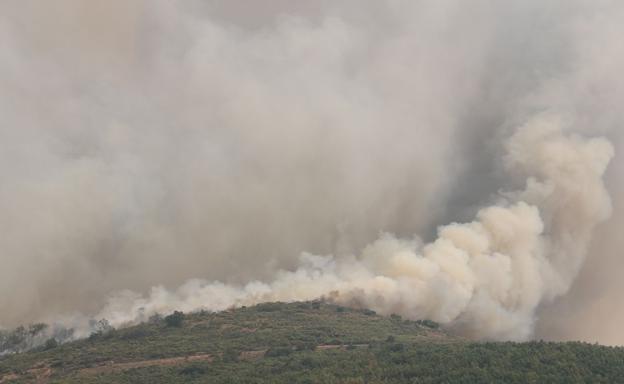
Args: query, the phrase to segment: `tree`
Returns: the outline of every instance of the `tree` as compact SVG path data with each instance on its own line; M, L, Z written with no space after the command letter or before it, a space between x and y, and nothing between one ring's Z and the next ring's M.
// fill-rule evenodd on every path
M57 347L58 346L58 342L54 337L50 338L45 342L43 349L45 350L49 350Z
M179 311L174 311L173 313L169 315L164 318L166 325L170 327L181 327L183 323L184 319L185 316L183 312Z
M111 336L113 335L114 327L110 325L109 321L106 319L100 319L99 321L91 320L90 325L93 331L89 337L89 339L93 340L106 335Z

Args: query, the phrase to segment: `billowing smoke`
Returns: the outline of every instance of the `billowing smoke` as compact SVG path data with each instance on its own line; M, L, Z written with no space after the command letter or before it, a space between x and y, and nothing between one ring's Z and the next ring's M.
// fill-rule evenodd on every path
M506 159L510 170L526 173L529 177L524 191L505 194L500 203L480 210L475 221L465 224L452 224L439 228L437 240L425 245L418 239L408 241L385 235L364 249L361 257L340 259L305 254L300 258L301 266L294 271L279 271L275 280L267 284L255 281L240 287L197 280L186 283L175 292L156 287L146 299L129 292L114 298L101 315L119 324L131 322L145 313L170 312L177 308L218 310L268 301L288 301L330 298L342 304L359 304L386 314L397 313L413 319L431 319L446 324L458 323L476 337L526 340L532 333L536 308L540 303L554 299L568 291L581 266L592 231L597 224L609 217L611 210L610 199L601 179L613 154L612 144L603 139L585 140L577 136L566 137L557 118L538 117L519 129L506 145L509 152Z
M257 4L228 0L172 2L139 0L106 2L10 0L0 3L0 175L0 326L103 316L116 325L168 310L219 309L261 301L324 298L380 311L439 321L475 337L524 340L534 334L615 343L624 341L612 332L593 334L577 314L594 307L603 317L612 313L617 296L597 304L596 298L619 284L618 270L618 222L622 222L621 204L614 193L614 217L596 232L595 227L608 218L612 208L602 178L611 190L620 191L618 159L606 168L621 142L624 52L621 23L624 5L616 1L454 1L450 0L334 1L273 0Z

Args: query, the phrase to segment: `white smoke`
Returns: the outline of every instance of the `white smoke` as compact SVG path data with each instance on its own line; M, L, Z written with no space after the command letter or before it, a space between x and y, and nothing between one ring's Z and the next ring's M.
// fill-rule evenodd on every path
M597 331L577 317L591 307L607 318L619 304L622 202L614 200L614 217L596 233L599 240L589 244L593 227L607 217L610 205L600 177L612 151L603 140L582 137L605 136L618 148L622 147L624 88L623 2L614 0L495 1L417 0L269 0L254 3L236 0L110 0L106 2L9 0L0 2L0 154L0 328L40 321L75 325L98 313L118 325L156 311L220 308L265 300L293 300L323 296L340 302L441 321L479 338L528 338L537 318L537 337L591 338ZM622 195L622 162L615 161L604 176L612 196ZM600 342L623 342L618 327L624 311L617 311ZM559 316L560 303L548 304L572 287L566 316ZM581 269L586 253L590 266Z
M537 306L567 292L579 271L594 227L610 216L611 204L602 177L613 154L613 148L605 138L588 139L564 134L561 120L554 117L539 116L520 127L507 143L507 167L510 172L520 172L529 176L524 191L504 194L500 203L480 210L475 221L463 224L454 223L439 228L437 240L425 245L418 240L401 240L387 233L366 248L359 257L337 259L331 256L301 255L299 268L293 271L280 271L271 283L257 281L241 286L198 280L189 281L173 293L156 286L146 298L128 291L112 299L101 315L116 324L132 322L144 315L181 309L188 311L201 309L216 310L268 301L287 301L310 300L325 297L343 304L358 304L385 314L397 313L412 319L431 319L444 324L456 325L478 338L523 340L532 336Z

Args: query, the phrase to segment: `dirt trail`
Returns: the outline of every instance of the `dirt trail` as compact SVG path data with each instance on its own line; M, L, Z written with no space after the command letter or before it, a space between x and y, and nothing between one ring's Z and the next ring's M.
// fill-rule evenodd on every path
M319 345L315 347L315 351L331 350L335 349L346 350L352 348L368 348L370 344L352 344L348 345L342 344L326 344L324 345Z
M211 362L214 360L214 356L210 354L197 354L193 355L169 358L144 360L140 361L122 362L107 361L95 367L85 368L75 371L78 375L93 375L107 373L118 372L136 368L155 366L167 366L178 365L196 361ZM0 377L0 384L7 384L24 376L33 376L35 384L47 384L54 371L51 367L39 365L27 370L25 374L10 373Z
M212 354L197 354L199 355L194 355L170 358L156 359L137 361L118 363L111 361L105 363L105 364L94 367L82 369L78 371L79 374L90 375L120 371L137 368L156 366L167 366L184 364L184 363L200 361L211 362L215 359Z
M4 376L0 377L0 384L4 383L20 378L20 376L14 373L11 373Z
M34 379L33 383L38 384L44 384L48 383L49 379L53 372L52 368L46 365L39 365L34 367L27 370L25 375L30 375ZM20 379L23 376L15 373L10 373L0 377L0 384L5 383L9 383L14 380Z
M179 365L191 362L213 362L215 357L213 354L196 354L186 356L126 362L122 362L108 361L94 367L79 369L76 373L80 375L94 375L107 373L120 372L131 369L155 366L172 366ZM28 370L27 374L34 376L36 384L46 384L53 373L53 369L46 365L39 365ZM257 350L244 351L239 354L239 359L242 361L257 360L265 357L267 349ZM350 348L366 348L370 344L345 345L341 343L336 345L318 345L314 351L335 350L333 349L346 350ZM14 380L21 378L23 376L13 373L11 373L0 377L0 384L7 384Z

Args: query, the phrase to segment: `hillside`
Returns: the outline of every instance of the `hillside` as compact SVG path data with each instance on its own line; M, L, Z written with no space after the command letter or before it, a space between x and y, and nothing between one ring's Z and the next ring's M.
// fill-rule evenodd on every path
M407 321L397 316L382 317L369 310L356 310L318 302L289 304L271 303L217 313L178 314L164 318L153 318L147 323L128 328L93 334L90 338L58 346L51 344L37 350L0 358L0 383L319 383L469 383L492 382L520 383L535 382L570 383L579 382L614 383L624 378L624 348L605 347L580 343L474 343L438 330L436 323Z

